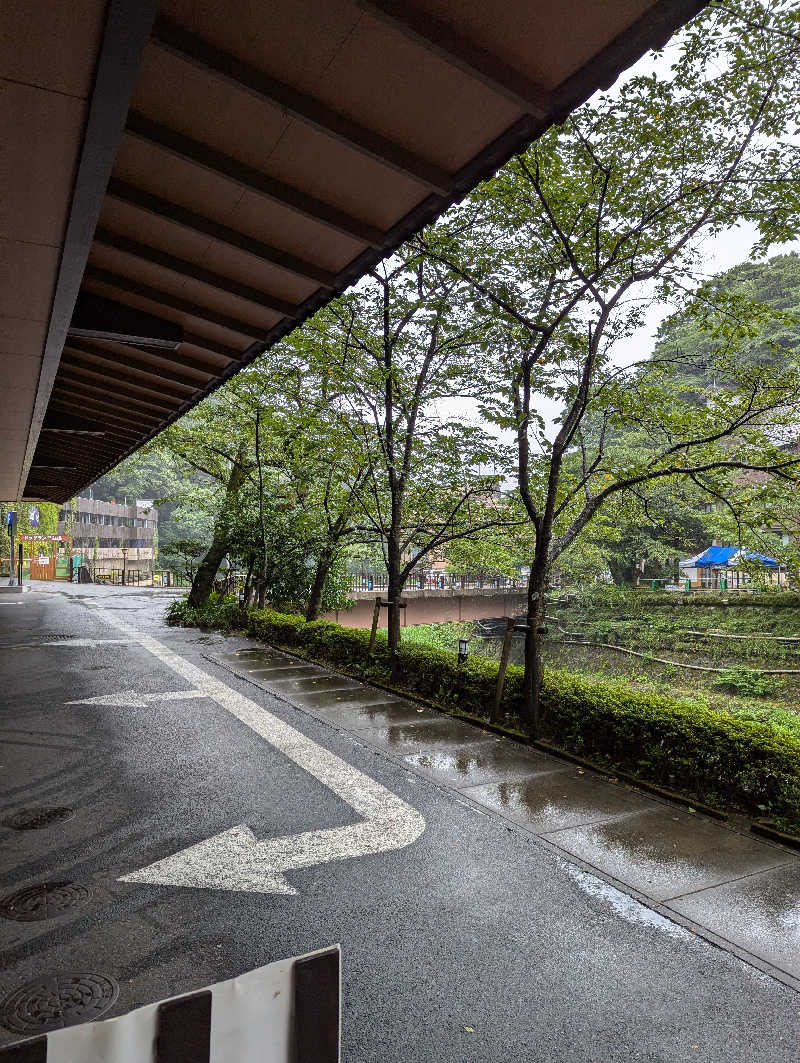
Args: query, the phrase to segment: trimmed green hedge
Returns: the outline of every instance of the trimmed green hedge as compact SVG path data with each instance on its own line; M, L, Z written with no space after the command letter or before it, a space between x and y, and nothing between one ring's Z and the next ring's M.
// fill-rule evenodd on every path
M717 591L704 594L693 593L688 595L682 592L642 591L636 591L633 601L637 600L647 607L654 606L676 607L688 610L695 608L761 608L780 609L800 607L800 593L792 591L777 591L731 592Z
M730 805L756 816L771 815L785 827L800 827L800 742L753 721L730 717L690 703L629 689L625 685L547 669L544 678L541 709L546 737L565 750L675 791L681 790L711 805ZM385 683L389 680L389 658L385 632L378 632L374 653L368 655L369 633L323 621L307 622L302 618L265 610L243 610L235 600L213 596L206 608L193 611L184 601L174 603L167 616L170 623L245 630L249 635L369 680ZM492 706L498 663L471 657L459 668L455 654L418 644L403 644L399 650L396 687L450 710L486 719ZM509 666L501 711L517 718L521 702L523 669Z

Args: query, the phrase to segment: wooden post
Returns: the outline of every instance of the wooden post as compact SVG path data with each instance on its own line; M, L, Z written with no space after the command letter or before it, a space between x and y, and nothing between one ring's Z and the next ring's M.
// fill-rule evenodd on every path
M369 646L369 654L373 654L376 638L376 634L380 615L381 601L380 595L375 600L375 601Z
M506 616L506 629L504 635L494 701L491 717L491 722L498 722L500 718L500 711L505 679L515 625L515 618Z

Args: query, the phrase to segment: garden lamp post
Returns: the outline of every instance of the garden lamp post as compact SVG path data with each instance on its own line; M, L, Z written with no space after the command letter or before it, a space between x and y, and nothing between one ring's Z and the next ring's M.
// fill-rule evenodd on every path
M458 645L458 665L461 666L465 663L468 655L469 640L466 638L460 638Z

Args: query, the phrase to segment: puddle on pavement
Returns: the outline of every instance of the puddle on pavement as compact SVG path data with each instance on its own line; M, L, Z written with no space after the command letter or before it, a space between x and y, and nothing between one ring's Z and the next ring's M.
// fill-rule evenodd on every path
M788 865L696 893L669 903L670 908L800 979L800 861L794 860Z
M245 665L243 670L249 675L269 681L296 679L304 677L312 677L319 674L317 670L310 666L277 663L273 666L265 664L259 665Z
M359 729L383 725L406 724L427 719L434 721L440 719L436 714L407 702L397 700L358 705L348 705L341 703L316 706L316 710L335 723L348 728ZM302 701L303 706L308 706L310 698L303 696Z
M278 666L274 667L263 666L252 669L248 668L248 674L259 674L270 682L286 685L291 682L296 682L302 679L319 678L321 673L317 667L302 665L293 665L285 667Z
M286 681L289 691L301 693L307 692L311 693L331 691L352 690L360 689L359 684L349 679L334 675L318 675Z
M251 651L243 650L241 651L224 653L219 655L222 660L238 668L244 669L283 662L288 665L296 663L282 654L259 651Z
M581 824L594 823L616 816L627 815L647 807L628 792L617 786L578 774L574 768L565 768L517 781L503 782L461 789L469 797L538 833L557 830Z
M393 750L420 750L427 746L447 746L479 742L486 738L488 733L443 716L416 721L406 724L392 724L388 726L366 726L361 730L361 734L368 742Z
M564 771L563 765L544 756L524 749L513 743L498 739L491 739L464 748L432 750L406 755L406 762L432 778L461 788L500 779L521 777L543 772Z
M792 859L782 851L756 841L691 814L651 805L652 811L610 823L561 831L550 836L549 840L568 852L599 868L605 873L632 886L644 894L662 901L761 871Z
M326 691L298 693L296 697L299 703L306 707L311 707L321 711L328 711L335 713L338 709L350 706L378 705L387 701L388 695L382 691L357 686L353 688Z

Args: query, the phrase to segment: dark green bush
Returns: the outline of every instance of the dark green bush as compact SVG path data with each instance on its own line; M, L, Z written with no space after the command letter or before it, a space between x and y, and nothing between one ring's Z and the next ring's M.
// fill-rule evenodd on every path
M682 790L703 801L724 802L755 815L772 815L786 825L800 826L800 742L759 722L727 716L698 705L631 689L623 684L551 670L545 672L541 708L547 738L565 750L675 790ZM369 655L369 633L323 621L305 622L302 617L255 609L245 615L234 599L216 599L203 610L192 610L183 602L172 605L168 622L227 628L239 626L255 637L364 678L384 683L389 681L389 659L385 632L378 633L373 654ZM451 710L487 719L493 702L498 662L475 657L458 667L456 654L414 643L400 646L395 686ZM516 718L521 706L523 669L511 666L507 672L502 711Z
M181 599L173 602L167 611L166 620L169 625L176 626L180 625L217 628L223 630L230 630L241 628L246 622L246 615L235 595L222 595L213 591L204 607L194 608L189 605L187 599Z

